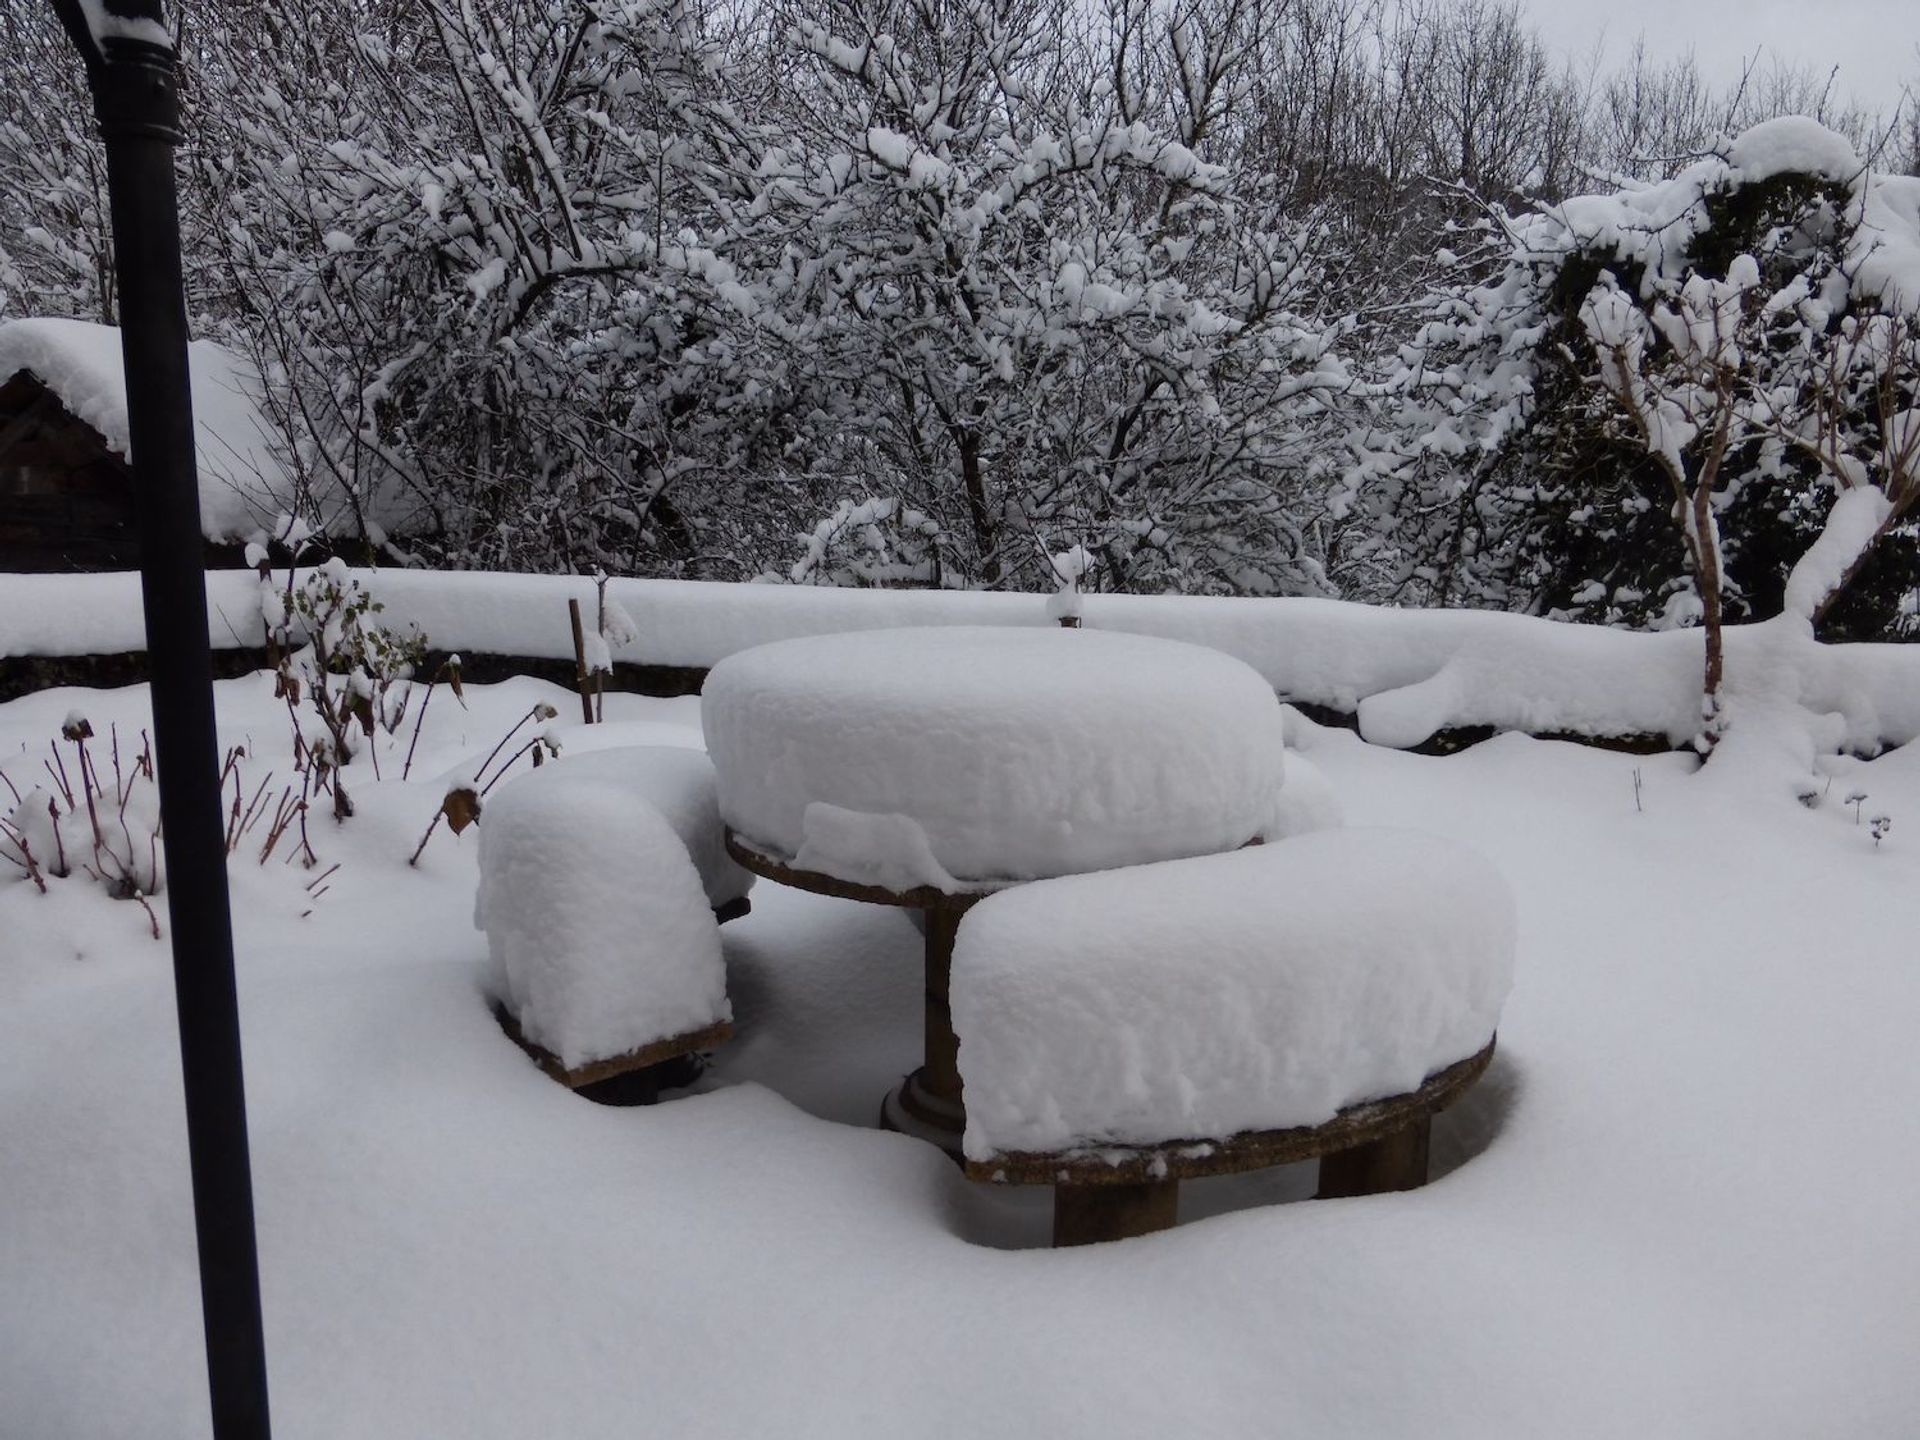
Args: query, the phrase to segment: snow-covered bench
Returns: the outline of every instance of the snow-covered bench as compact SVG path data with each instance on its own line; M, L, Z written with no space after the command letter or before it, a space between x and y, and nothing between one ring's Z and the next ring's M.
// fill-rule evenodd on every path
M629 1076L628 1088L649 1092L667 1062L711 1048L732 1035L717 923L746 913L752 877L726 857L711 765L700 751L667 747L626 747L561 758L510 782L488 801L480 822L480 876L474 923L487 934L501 1024L550 1076L576 1089Z
M1438 837L1393 830L1333 830L1227 853L1036 882L985 898L961 922L952 965L952 1006L967 1115L964 1149L969 1177L997 1183L1054 1184L1056 1245L1148 1233L1174 1224L1179 1180L1320 1157L1322 1196L1414 1188L1426 1180L1428 1121L1484 1071L1514 964L1514 906L1504 879L1479 855Z

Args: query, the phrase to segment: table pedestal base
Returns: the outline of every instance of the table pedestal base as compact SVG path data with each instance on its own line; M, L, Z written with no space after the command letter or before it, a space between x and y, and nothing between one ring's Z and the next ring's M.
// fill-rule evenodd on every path
M936 1145L957 1161L961 1160L961 1142L965 1124L964 1107L957 1102L946 1099L926 1088L924 1067L907 1076L899 1087L888 1093L881 1107L880 1125L886 1130L911 1136Z
M965 1128L963 1083L958 1067L958 1041L953 1030L950 1005L950 975L955 940L963 914L988 892L982 891L944 892L927 885L900 892L795 868L750 845L728 830L725 839L728 854L742 867L758 875L814 893L899 907L919 912L924 941L924 980L923 1064L883 1101L880 1122L883 1128L932 1142L958 1161L962 1159L961 1138Z

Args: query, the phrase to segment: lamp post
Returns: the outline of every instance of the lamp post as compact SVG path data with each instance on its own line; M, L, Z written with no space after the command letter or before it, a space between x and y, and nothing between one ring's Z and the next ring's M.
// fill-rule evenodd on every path
M173 148L181 141L176 59L159 0L50 0L84 62L106 153L128 408L129 442L141 537L142 579L166 876L213 1429L216 1440L266 1440L269 1416L218 763Z

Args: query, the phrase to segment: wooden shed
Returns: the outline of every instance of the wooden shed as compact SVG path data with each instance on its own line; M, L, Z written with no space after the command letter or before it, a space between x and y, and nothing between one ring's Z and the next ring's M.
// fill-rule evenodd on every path
M127 442L126 390L117 329L70 320L26 319L0 323L0 572L129 570L139 565L135 496ZM190 346L203 526L209 545L209 562L239 564L245 540L271 527L288 505L294 489L256 404L249 366L231 352L204 340Z
M131 569L139 562L129 467L89 425L73 416L47 386L31 372L19 372L0 385L0 571L81 571Z

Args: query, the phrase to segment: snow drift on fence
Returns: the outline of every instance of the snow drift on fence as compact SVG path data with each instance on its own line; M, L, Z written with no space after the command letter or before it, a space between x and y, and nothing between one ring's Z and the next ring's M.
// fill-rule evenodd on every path
M1702 659L1700 631L1627 632L1495 612L1393 609L1319 599L1092 595L1082 597L1085 625L1189 641L1231 653L1257 669L1284 699L1357 713L1363 736L1379 744L1413 747L1443 729L1472 726L1601 737L1652 734L1682 744L1697 730ZM1042 625L1050 623L1042 595L997 592L881 590L615 578L607 591L637 623L639 637L613 649L616 662L702 669L753 645L806 635L913 625ZM550 659L572 657L566 600L578 597L592 626L596 587L583 577L363 569L354 573L385 606L388 624L418 624L436 649ZM137 575L0 576L0 658L124 653L145 648ZM1901 744L1920 736L1920 648L1887 643L1808 647L1799 700L1815 712L1839 714L1850 748ZM263 644L256 578L248 571L208 574L212 640L221 649ZM1728 674L1777 651L1761 625L1728 629Z

